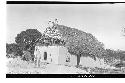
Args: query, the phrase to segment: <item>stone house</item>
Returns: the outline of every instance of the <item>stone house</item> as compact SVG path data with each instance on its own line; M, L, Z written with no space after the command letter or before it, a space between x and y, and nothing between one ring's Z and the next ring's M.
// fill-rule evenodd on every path
M37 45L36 44L34 53L35 57L37 57L38 60L39 58L41 62L45 62L53 64L68 65L72 65L72 66L77 64L77 60L76 56L72 55L68 52L67 48L63 46L46 46Z

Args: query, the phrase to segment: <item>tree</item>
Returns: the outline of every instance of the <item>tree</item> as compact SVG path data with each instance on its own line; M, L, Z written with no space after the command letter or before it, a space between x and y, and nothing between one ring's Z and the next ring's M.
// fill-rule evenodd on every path
M15 41L20 47L21 45L21 49L24 50L30 49L30 51L33 55L34 50L34 46L38 39L40 39L42 35L37 29L27 29L26 31L22 31L19 35L18 33L15 39Z
M22 50L21 52L20 46L15 43L11 43L13 44L6 44L6 54L8 55L6 55L8 58L12 56L9 56L9 54L12 54L14 58L16 56L21 56L22 54Z
M77 56L77 65L79 65L81 55L82 56L89 56L95 59L96 61L96 57L97 57L101 58L104 53L105 53L104 44L98 41L92 34L84 32L80 30L73 28L68 27L63 25L55 24L54 23L52 27L48 27L45 32L47 34L51 36L52 38L52 36L55 37L55 36L66 42L65 46L67 47L69 52L72 54Z

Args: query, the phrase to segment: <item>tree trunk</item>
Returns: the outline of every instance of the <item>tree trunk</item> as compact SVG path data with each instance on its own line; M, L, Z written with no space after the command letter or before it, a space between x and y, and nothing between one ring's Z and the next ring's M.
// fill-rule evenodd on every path
M79 66L80 60L80 56L78 54L77 56L77 68Z

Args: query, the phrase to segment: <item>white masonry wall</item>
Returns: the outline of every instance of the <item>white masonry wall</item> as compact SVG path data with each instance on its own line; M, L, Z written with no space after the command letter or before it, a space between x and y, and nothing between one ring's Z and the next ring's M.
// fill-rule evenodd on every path
M75 55L72 55L69 53L67 48L63 46L59 46L59 56L58 60L59 64L68 65L69 65L73 66L77 64L77 59ZM70 62L66 62L66 58L69 57L70 58Z
M71 55L68 51L66 47L62 46L36 46L35 49L38 48L39 49L39 53L35 51L34 54L39 57L40 55L41 59L41 62L46 62L54 64L70 65L72 66L76 65L77 61L77 59L75 55ZM44 52L47 52L47 60L44 60ZM66 62L66 58L67 56L70 57L70 62Z
M90 57L81 57L80 60L80 65L84 66L85 67L90 67L95 68L93 67L106 68L110 68L112 67L104 63L104 59L100 59L96 58L96 61Z
M50 63L57 64L58 64L59 51L59 48L56 46L49 46L48 49L49 54L51 54L51 55L52 62Z
M56 64L58 64L59 51L59 47L55 46L36 46L35 49L38 48L40 52L38 53L39 52L35 50L34 55L38 57L41 57L41 62L46 62ZM44 60L44 52L47 52L47 60Z

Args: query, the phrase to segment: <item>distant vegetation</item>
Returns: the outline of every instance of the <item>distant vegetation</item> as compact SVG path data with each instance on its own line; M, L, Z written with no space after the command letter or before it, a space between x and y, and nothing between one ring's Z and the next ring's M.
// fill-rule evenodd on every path
M112 61L116 60L120 60L119 61L121 64L124 60L125 62L125 51L119 50L118 50L114 51L116 50L106 49L106 55L103 56L106 63L109 64L113 64L114 62Z
M23 53L19 45L15 43L11 43L13 44L6 44L6 56L9 58L13 58L17 56L21 56Z

